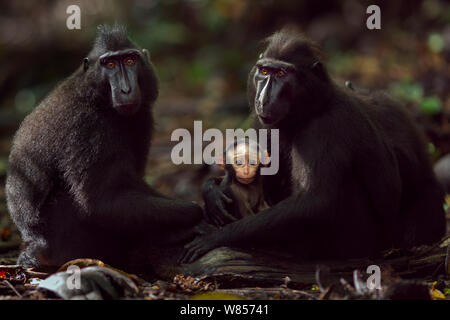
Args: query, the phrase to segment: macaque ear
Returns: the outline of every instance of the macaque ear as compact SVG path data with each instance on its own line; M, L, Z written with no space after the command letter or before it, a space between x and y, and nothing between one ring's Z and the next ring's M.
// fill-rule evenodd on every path
M265 150L263 158L261 160L261 164L266 167L269 165L271 160L268 152L266 151Z
M216 156L216 163L220 169L221 168L223 171L225 168L225 164L224 157L222 153L218 153Z
M148 62L150 63L151 62L150 59L150 54L148 50L146 49L142 49L142 52L147 61Z
M327 72L323 64L319 61L315 61L311 66L311 68L319 77L323 79L327 78Z
M85 72L89 67L89 65L90 61L88 57L85 57L83 60L83 68Z

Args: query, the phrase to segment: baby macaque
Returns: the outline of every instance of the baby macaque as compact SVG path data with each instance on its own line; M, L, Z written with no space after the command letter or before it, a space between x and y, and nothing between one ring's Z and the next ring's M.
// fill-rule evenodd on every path
M220 184L223 193L234 201L226 205L226 208L229 213L238 219L255 214L262 210L270 208L264 199L263 192L262 179L260 173L260 169L262 165L267 164L268 158L267 152L263 153L259 148L257 143L252 143L247 139L242 139L236 141L226 149L223 163L218 163L219 167L225 170L225 175Z

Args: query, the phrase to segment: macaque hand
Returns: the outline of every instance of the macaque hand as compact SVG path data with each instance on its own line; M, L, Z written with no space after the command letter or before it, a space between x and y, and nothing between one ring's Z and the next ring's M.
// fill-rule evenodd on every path
M209 222L213 224L218 226L222 226L237 220L237 219L227 212L225 208L225 203L229 204L234 201L223 193L219 186L215 185L211 185L208 191L204 194L205 202L205 219Z
M214 233L197 237L191 242L184 246L184 250L178 262L180 263L184 263L188 264L193 262L208 252L220 246L219 242L217 240L217 234L215 231Z
M202 220L199 224L194 227L195 234L198 236L209 234L214 232L218 230L219 229L215 226L207 223L203 221Z

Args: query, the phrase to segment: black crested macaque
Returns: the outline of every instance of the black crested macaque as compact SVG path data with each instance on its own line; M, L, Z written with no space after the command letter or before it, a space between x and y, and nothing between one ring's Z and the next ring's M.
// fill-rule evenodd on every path
M322 61L320 50L302 35L288 29L272 35L267 41L267 47L251 71L248 80L248 96L261 128L280 129L280 168L276 175L264 176L265 196L271 208L249 217L229 223L216 232L197 238L186 246L181 261L192 262L210 250L220 246L265 248L273 245L280 251L291 253L300 259L341 258L371 256L389 247L409 247L436 242L444 235L445 225L443 206L443 193L436 179L426 153L424 138L407 112L382 92L368 94L339 87L331 80ZM205 199L209 208L223 206L219 186L208 184ZM206 213L220 214L220 210L211 210Z
M211 178L220 183L220 188L224 195L230 200L225 204L225 208L231 215L232 221L253 215L269 207L267 203L264 199L262 179L260 172L260 167L268 162L268 155L262 152L256 142L251 143L249 139L241 139L237 140L226 149L224 157L218 164L219 167L225 170L225 176L218 178ZM214 224L219 224L221 221L213 221Z
M152 106L158 94L157 79L147 51L141 49L128 39L125 28L118 26L110 27L104 26L100 28L92 50L77 71L50 93L23 122L15 136L9 160L10 164L6 185L7 201L9 211L22 236L25 246L18 259L19 264L40 269L52 268L75 258L96 258L113 265L122 265L127 262L129 250L138 243L167 243L172 235L185 241L192 239L194 235L191 229L203 216L201 207L193 203L164 197L145 184L143 177L153 128Z

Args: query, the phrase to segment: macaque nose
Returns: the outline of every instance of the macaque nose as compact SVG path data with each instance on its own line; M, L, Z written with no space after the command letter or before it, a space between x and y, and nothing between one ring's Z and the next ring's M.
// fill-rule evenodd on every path
M271 84L271 83L270 79L267 79L260 91L257 100L258 107L263 111L264 106L268 104L270 100Z
M127 86L129 87L122 87L122 93L127 94L129 94L131 91L131 87Z
M129 94L131 91L131 87L129 83L128 84L128 79L125 79L122 83L121 89L122 93L127 94Z
M247 164L244 168L244 174L247 175L249 174L249 167Z
M125 94L127 94L131 93L131 87L128 75L127 76L127 72L122 70L121 75L121 92Z

